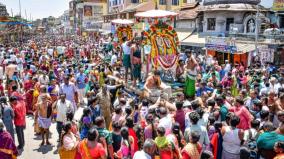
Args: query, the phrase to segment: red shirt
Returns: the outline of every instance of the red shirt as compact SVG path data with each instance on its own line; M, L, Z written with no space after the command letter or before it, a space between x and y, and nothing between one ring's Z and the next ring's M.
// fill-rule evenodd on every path
M251 126L250 124L253 118L248 109L244 106L236 107L237 106L230 108L230 110L229 111L234 113L235 115L239 116L240 120L240 122L237 126L237 128L245 130L248 130Z
M15 126L25 126L26 124L25 118L26 114L26 109L25 104L22 103L24 102L17 102L17 104L13 107L15 115L14 122Z
M4 94L4 88L1 84L0 87L0 93L2 97Z

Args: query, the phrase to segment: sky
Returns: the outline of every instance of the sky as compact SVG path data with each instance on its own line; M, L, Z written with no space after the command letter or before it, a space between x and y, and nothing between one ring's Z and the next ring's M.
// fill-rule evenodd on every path
M27 14L28 20L30 17L30 13L31 15L33 20L37 19L38 18L44 18L49 16L53 16L58 17L63 14L63 12L69 8L69 0L21 0L22 16L25 17L25 9ZM13 12L13 15L18 14L19 14L19 0L0 0L1 3L5 4L10 15L12 15L11 12L11 8ZM272 7L273 0L261 0L261 5L266 6L264 7L268 8Z
M30 19L30 14L32 18L34 20L38 18L44 18L49 16L53 16L58 17L64 13L64 11L69 9L69 1L71 0L21 0L22 16L25 17L25 9L27 14L28 19ZM0 0L0 2L6 5L7 10L11 16L11 8L13 12L13 15L18 14L19 14L19 0Z
M261 0L261 3L260 4L267 8L271 8L273 4L273 0Z

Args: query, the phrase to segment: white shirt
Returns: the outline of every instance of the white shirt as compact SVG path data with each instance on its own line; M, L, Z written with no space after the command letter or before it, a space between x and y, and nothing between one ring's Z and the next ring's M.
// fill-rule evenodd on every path
M53 49L48 49L47 51L50 56L53 56Z
M16 55L12 54L10 56L10 60L12 61L16 61Z
M66 95L66 99L74 103L75 101L75 97L74 99L75 92L79 92L77 90L77 88L74 83L70 82L69 83L67 86L65 83L64 83L60 85L60 93L65 93Z
M71 102L69 100L65 100L64 104L60 99L56 104L57 116L56 121L61 122L65 122L66 120L66 113L71 110L72 111L73 111L73 107Z
M248 130L245 130L244 135L244 140L247 141L250 139L254 139L257 134L257 133L256 129L252 128ZM251 131L251 135L250 137L250 133Z
M131 51L131 49L128 45L127 46L128 42L126 42L122 44L122 48L124 56L125 55L130 55Z
M276 93L274 94L278 94L278 90L281 86L280 87L279 83L277 83L273 85L271 83L270 86L270 90L272 90Z
M260 96L265 95L265 94L268 95L270 89L268 88L270 87L265 87L261 89L260 92Z
M20 72L21 71L23 70L23 64L24 62L22 58L16 58L17 68Z
M151 156L146 153L142 150L143 151L138 151L134 154L133 159L151 159Z
M49 83L49 77L48 76L44 77L46 75L40 75L39 80L40 84L44 85L48 85Z
M170 132L172 128L172 121L170 117L168 116L161 118L159 121L158 127L164 127L165 128L167 133L166 134Z
M117 56L116 55L112 55L111 60L111 66L113 66L117 61Z

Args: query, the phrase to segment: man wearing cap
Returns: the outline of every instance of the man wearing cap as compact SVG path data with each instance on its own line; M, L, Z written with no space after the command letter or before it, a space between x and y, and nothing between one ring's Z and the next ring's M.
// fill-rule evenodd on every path
M5 129L3 121L0 119L0 150L0 154L1 158L6 159L16 158L16 157L18 154L18 152L14 141L10 134Z

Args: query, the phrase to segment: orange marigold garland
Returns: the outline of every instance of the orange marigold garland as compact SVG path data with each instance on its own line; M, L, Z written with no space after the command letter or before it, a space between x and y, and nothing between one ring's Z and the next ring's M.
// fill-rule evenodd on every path
M143 42L149 44L152 46L151 55L152 63L155 68L159 66L166 70L172 68L176 63L178 55L178 37L176 32L173 28L173 27L161 21L157 23L152 25L151 26L148 31L144 31L144 35L147 39Z
M120 43L122 43L122 38L124 37L124 33L126 33L127 39L130 40L133 38L133 31L131 27L132 26L119 26L117 29L117 36L119 40Z

